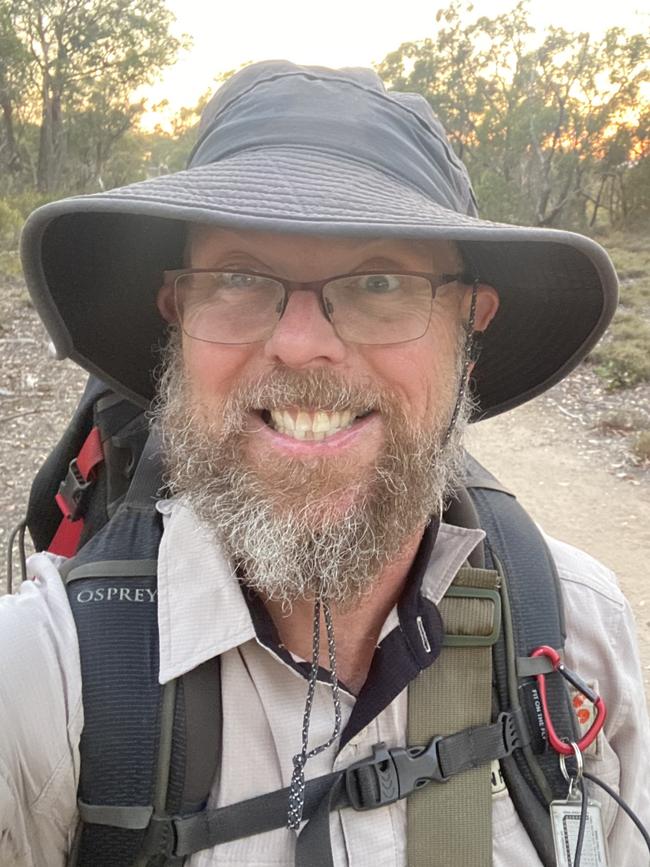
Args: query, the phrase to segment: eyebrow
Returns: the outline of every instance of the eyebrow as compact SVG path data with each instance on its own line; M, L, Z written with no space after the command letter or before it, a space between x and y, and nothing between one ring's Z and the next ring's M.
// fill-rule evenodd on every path
M373 270L380 268L388 268L400 270L412 270L405 267L403 262L386 257L377 256L366 260L354 270L359 271L366 268Z
M243 262L252 264L252 266L268 273L276 273L274 269L251 253L240 250L232 250L218 256L209 267L222 267L222 263L240 259ZM374 270L386 268L398 270L408 270L402 261L383 256L374 256L367 259L352 269L353 272L360 272L365 269Z
M240 259L245 262L254 263L256 268L258 265L260 270L269 270L269 266L251 253L243 250L231 250L219 255L215 259L211 261L210 267L219 268L223 266L223 262L227 262Z

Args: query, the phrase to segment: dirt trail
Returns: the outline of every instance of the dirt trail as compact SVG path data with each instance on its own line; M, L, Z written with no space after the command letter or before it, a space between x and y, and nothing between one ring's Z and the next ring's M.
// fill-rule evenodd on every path
M650 707L650 481L642 476L640 481L632 476L620 478L607 469L599 451L580 448L588 434L577 430L557 409L549 411L548 402L534 401L513 411L473 426L468 441L469 450L516 494L521 503L548 533L587 551L616 572L623 590L630 601L636 618L647 699Z

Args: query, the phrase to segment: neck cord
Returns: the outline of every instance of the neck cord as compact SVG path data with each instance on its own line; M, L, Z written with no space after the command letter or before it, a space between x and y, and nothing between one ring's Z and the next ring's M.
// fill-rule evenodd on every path
M314 604L312 662L308 682L308 688L302 726L302 748L300 753L293 756L294 767L290 787L287 823L289 830L297 830L300 825L304 806L305 788L305 776L304 769L307 761L330 747L340 735L341 727L341 706L336 667L336 658L334 632L329 603L322 601L319 594ZM332 693L334 708L334 728L331 736L326 742L309 751L308 746L310 721L319 665L320 641L320 622L321 606L323 611L326 628Z

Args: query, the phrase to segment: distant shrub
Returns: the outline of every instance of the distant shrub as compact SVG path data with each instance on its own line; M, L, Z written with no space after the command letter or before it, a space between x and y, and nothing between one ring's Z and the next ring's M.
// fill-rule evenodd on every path
M22 274L22 269L19 255L17 250L0 250L0 277L8 278L11 280L17 280L21 278Z
M17 243L21 228L24 220L21 213L11 204L8 201L0 199L0 245L5 248L14 247Z
M45 195L34 190L26 190L20 193L15 194L5 199L11 206L15 210L22 216L23 220L34 210L42 205L59 198L63 198L65 194L55 195Z
M632 387L641 383L650 381L650 355L647 348L650 344L645 340L639 339L633 342L612 342L593 353L592 359L596 364L596 373L605 380L609 388L614 389Z
M615 232L600 239L611 255L621 279L621 294L620 305L608 333L589 356L595 371L606 383L609 389L627 388L650 381L650 246L646 233L628 232Z

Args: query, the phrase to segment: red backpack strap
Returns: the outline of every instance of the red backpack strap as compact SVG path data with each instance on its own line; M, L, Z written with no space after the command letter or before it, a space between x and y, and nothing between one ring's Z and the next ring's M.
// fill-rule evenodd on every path
M59 487L58 492L55 496L56 502L63 515L62 519L48 549L52 553L70 557L76 553L84 526L83 512L85 495L93 482L96 468L104 459L99 428L95 426L91 429L78 454L69 464L66 477Z

